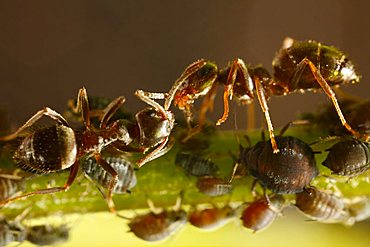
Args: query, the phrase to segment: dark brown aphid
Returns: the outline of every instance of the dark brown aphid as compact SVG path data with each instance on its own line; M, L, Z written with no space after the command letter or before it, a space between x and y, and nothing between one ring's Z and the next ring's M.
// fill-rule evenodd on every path
M275 154L272 147L268 141L261 141L259 142L251 148L247 148L242 151L240 157L240 162L247 167L251 175L256 178L263 187L268 189L277 194L292 194L300 192L308 185L310 184L311 180L317 176L318 172L313 151L309 145L297 138L289 136L285 137L277 136L276 141L281 152Z
M358 175L364 172L370 168L370 144L359 140L352 139L348 140L341 141L337 143L327 150L329 152L326 159L322 164L327 167L331 170L333 174L344 176L350 176L350 177Z
M26 240L27 240L32 243L39 246L52 245L58 245L68 241L70 228L66 225L62 225L56 226L48 224L44 225L38 225L27 227L26 228Z
M123 96L119 97L113 101L104 109L104 113L101 118L100 126L98 129L92 126L90 120L88 99L86 89L81 88L78 95L77 106L84 120L85 130L81 131L74 131L63 117L53 110L47 107L39 111L14 133L4 137L0 137L0 141L9 141L18 138L20 134L34 125L38 120L44 116L49 117L57 122L56 125L39 129L24 137L13 156L19 167L29 171L42 174L64 170L70 168L70 174L68 180L63 187L59 187L44 189L28 193L2 201L2 205L18 199L38 194L45 194L68 190L77 175L80 159L86 155L92 155L103 169L107 171L113 178L108 186L107 197L109 207L112 212L115 211L112 199L112 191L115 186L118 176L117 172L102 158L101 151L108 146L113 146L122 151L133 150L129 145L135 140L140 147L135 150L143 152L153 147L156 148L137 162L140 167L147 162L162 155L168 151L171 147L166 145L174 123L174 118L172 113L164 110L161 106L154 102L143 99L144 101L149 103L153 108L148 108L141 111L136 114L137 123L129 123L124 120L120 120L109 122L114 113L121 107L125 100Z
M117 172L118 178L116 183L112 191L115 194L123 194L127 192L135 186L137 182L133 165L132 163L123 157L110 155L103 155L104 160ZM92 157L82 162L82 168L86 176L97 183L104 188L108 189L111 182L113 178L110 173L109 173L101 167L93 157Z
M182 194L177 201L175 206L173 210L159 210L155 208L152 202L148 199L148 204L151 209L150 213L135 216L128 224L130 231L136 235L139 238L146 241L157 241L162 240L168 237L178 231L184 226L187 221L187 213L181 207Z
M228 204L227 204L222 207L218 207L214 204L212 208L199 209L195 208L189 213L188 220L190 224L200 229L205 230L214 230L219 228L223 226L231 220L235 215L235 209Z
M199 122L204 124L204 116L208 109L212 109L217 85L224 85L224 115L215 123L218 125L223 123L228 117L229 108L228 99L234 99L243 104L249 104L254 101L256 95L266 120L272 146L275 154L279 150L276 144L267 101L273 95L286 95L290 93L297 92L322 89L332 102L343 126L356 137L370 138L367 134L363 135L352 128L344 117L338 103L334 92L331 87L336 85L359 82L359 77L356 73L352 62L337 48L325 45L315 41L297 41L290 38L285 38L282 49L280 49L273 60L274 73L272 77L264 67L249 67L240 59L236 59L223 70L218 70L216 65L203 59L197 61L189 66L175 83L168 94L162 94L166 101L165 107L169 106L173 100L180 109L184 109L187 116L191 116L191 109L194 100L201 95L207 95L200 111Z
M283 197L279 195L273 195L275 196L269 197L269 201L264 197L249 204L242 212L241 218L243 226L256 232L265 229L272 224L276 217L280 215L285 205L285 201Z
M176 156L175 163L178 167L179 166L184 169L187 174L193 176L199 177L206 176L212 176L216 174L218 172L219 168L216 164L209 159L204 158L198 155L181 152L178 152Z
M216 177L210 176L205 176L203 177L199 177L197 180L196 186L201 193L214 197L215 196L220 196L232 193L232 189L231 178L228 182L224 179Z
M295 206L302 212L311 219L326 223L344 223L349 216L349 212L347 211L345 202L343 198L335 195L332 193L328 193L324 191L319 190L313 187L308 187L310 188L306 188L301 192L296 195L296 202Z
M20 177L16 175L10 174L1 173L0 176L0 201L4 200L24 191L25 189L26 184L24 178Z

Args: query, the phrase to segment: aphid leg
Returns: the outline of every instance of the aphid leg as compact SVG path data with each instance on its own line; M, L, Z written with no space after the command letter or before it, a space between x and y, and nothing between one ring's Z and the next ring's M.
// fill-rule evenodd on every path
M92 128L91 127L90 118L89 106L87 92L85 88L83 87L79 90L77 98L76 112L81 113L84 123L85 127L88 129Z
M318 69L316 67L309 59L305 58L298 64L296 71L303 71L299 73L298 72L297 78L294 77L296 77L295 73L293 78L294 80L298 80L306 67L308 65L311 71L317 82L321 87L327 96L331 99L334 106L336 110L341 122L344 127L356 137L359 138L364 138L366 142L370 140L370 136L367 134L360 134L358 131L354 130L346 120L341 110L338 102L334 92L329 85L325 80Z
M15 132L12 134L5 136L0 137L0 141L8 141L17 138L20 133L26 129L30 127L38 121L41 117L46 116L51 118L56 121L60 124L69 127L69 125L67 121L60 114L53 110L48 107L43 108L45 109L40 110L35 114L22 126Z
M146 155L135 163L139 166L140 169L144 164L145 164L148 162L161 156L168 152L172 147L174 143L174 141L172 138L169 143L169 137L166 137L159 146L154 149L153 151Z
M189 65L182 74L175 82L168 93L168 94L165 100L164 107L167 111L169 109L172 102L176 93L180 90L185 87L188 82L188 78L195 73L201 68L207 64L207 61L204 59L200 59Z
M112 194L114 187L116 184L118 179L118 175L117 173L111 165L104 160L100 154L101 153L95 153L94 155L96 160L103 168L105 170L112 176L112 180L111 180L108 188L107 197L108 206L110 210L112 213L116 213L115 206L112 198Z
M119 96L114 100L103 110L103 114L101 120L100 127L101 129L105 129L110 119L119 109L123 104L125 102L125 98L123 96Z
M38 190L27 193L14 197L5 200L0 202L0 206L2 206L14 201L24 198L26 198L34 195L47 194L55 193L65 191L67 191L75 179L77 174L79 165L77 161L71 166L71 168L70 173L67 181L64 185L63 187L56 187Z
M136 90L135 95L141 100L160 111L163 115L163 116L167 116L168 115L165 109L158 103L152 99L164 99L168 96L164 93L154 93L146 92L142 90Z
M252 183L251 190L252 197L255 199L256 198L257 198L256 188L258 181L257 179L254 179Z
M152 212L155 214L157 214L161 213L163 209L155 207L155 206L152 200L147 196L147 203L150 210Z
M265 188L263 188L263 194L265 198L268 205L270 206L271 205L271 201L268 194L267 193Z
M256 90L257 96L262 110L265 116L266 121L269 132L270 139L274 154L279 152L279 150L276 143L274 134L273 129L272 123L270 118L269 111L265 94L265 92L261 83L258 77L255 76L254 79Z
M282 136L290 127L298 125L306 125L311 123L307 120L293 120L295 121L291 121L286 124L280 131L279 136Z
M176 202L173 208L175 212L176 211L179 211L181 208L182 202L184 198L185 192L184 190L181 190L178 197L177 196Z
M232 173L230 178L228 182L228 184L231 184L234 178L238 168L240 165L239 161L238 163L237 161L234 165Z

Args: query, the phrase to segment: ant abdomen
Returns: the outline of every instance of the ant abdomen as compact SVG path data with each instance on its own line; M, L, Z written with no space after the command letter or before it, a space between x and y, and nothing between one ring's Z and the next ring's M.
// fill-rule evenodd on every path
M77 151L76 138L73 130L67 126L59 125L53 125L53 126L42 128L35 131L24 138L18 148L14 153L13 157L16 162L17 166L26 171L34 173L44 174L59 171L68 168L75 162Z
M332 193L327 193L312 187L306 188L300 193L296 194L296 202L295 206L299 208L302 212L310 218L322 222L329 223L333 223L344 222L349 217L349 213L346 209L345 201L341 198L337 196Z
M113 193L118 194L122 194L135 187L137 181L134 170L133 164L124 158L124 157L103 155L104 159L118 174L118 179L112 191ZM108 188L112 180L111 174L106 171L100 164L98 164L94 157L93 157L86 160L82 163L82 167L86 175L96 182L104 188Z

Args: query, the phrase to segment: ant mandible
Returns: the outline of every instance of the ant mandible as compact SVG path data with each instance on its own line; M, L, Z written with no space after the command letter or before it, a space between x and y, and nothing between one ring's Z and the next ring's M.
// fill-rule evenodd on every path
M227 120L229 109L228 100L234 98L242 104L249 104L253 102L255 93L265 116L274 153L279 152L275 139L267 102L271 95L286 95L293 92L322 89L332 102L343 126L357 138L369 139L369 135L360 133L352 128L343 115L334 92L331 87L344 83L357 83L360 77L356 74L353 64L341 51L334 47L328 46L315 41L296 41L290 38L285 38L282 47L273 60L274 76L270 75L266 69L260 66L254 67L247 66L242 59L236 59L224 69L218 70L216 65L203 59L197 61L188 67L183 74L175 83L166 96L168 104L174 99L179 108L184 110L188 117L193 101L187 99L195 99L201 95L207 95L200 109L199 120L199 125L203 124L205 118L204 116L208 109L212 109L217 85L224 85L224 112L221 118L217 121L216 125L220 125ZM201 78L203 74L205 79Z

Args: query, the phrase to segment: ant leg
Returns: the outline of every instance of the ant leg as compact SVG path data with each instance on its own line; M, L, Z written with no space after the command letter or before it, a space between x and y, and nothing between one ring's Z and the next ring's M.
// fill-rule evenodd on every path
M155 101L152 99L164 99L168 96L167 95L166 93L154 93L146 92L142 90L136 90L135 95L141 100L160 111L163 115L163 116L167 116L168 115L166 110L159 104Z
M168 93L168 94L165 100L164 107L167 111L169 109L175 95L180 89L186 87L183 85L189 83L187 79L192 75L196 73L201 68L207 64L207 61L204 59L200 59L189 65L182 74L175 82Z
M247 105L247 118L248 116L247 123L247 130L251 130L255 129L255 109L254 102L252 102Z
M279 150L276 143L272 124L269 113L269 109L267 103L265 92L259 79L256 75L254 78L257 96L262 110L265 116L266 121L269 132L270 139L274 154L279 152Z
M152 160L157 158L165 154L166 153L173 147L174 143L173 139L169 142L168 143L169 139L167 136L160 145L151 152L136 162L136 163L140 169L144 164L145 164Z
M76 109L75 110L79 113L80 111L83 118L84 124L87 129L90 129L91 125L90 120L90 116L88 98L87 93L85 87L82 87L78 92Z
M6 136L0 137L0 141L8 141L17 138L20 133L37 122L41 117L46 116L47 116L58 122L60 124L69 127L68 121L64 119L60 114L53 110L47 107L43 108L45 109L40 110L35 114L22 126L15 132L12 134Z
M117 111L122 106L125 101L125 100L124 96L119 96L114 100L103 110L103 114L101 120L100 127L101 129L105 129L110 119Z
M327 96L331 99L334 106L336 110L342 124L349 132L357 138L364 138L367 142L370 138L368 134L361 134L357 131L352 128L346 120L341 110L338 102L334 92L331 88L330 86L325 80L318 69L317 68L309 59L305 58L298 64L297 70L302 70L302 72L307 65L308 65L316 81L321 87Z
M79 163L76 161L71 167L70 173L67 181L63 187L56 187L44 189L39 190L27 193L14 197L5 200L0 202L0 206L2 206L14 201L16 201L20 199L29 197L34 195L47 194L55 193L65 191L67 191L75 179L78 171Z
M110 210L112 213L116 213L115 206L112 197L113 190L115 185L116 185L118 179L118 175L117 173L112 166L103 159L100 153L95 153L94 155L97 162L101 165L103 169L109 173L112 177L112 180L111 180L108 188L107 197L108 206Z

